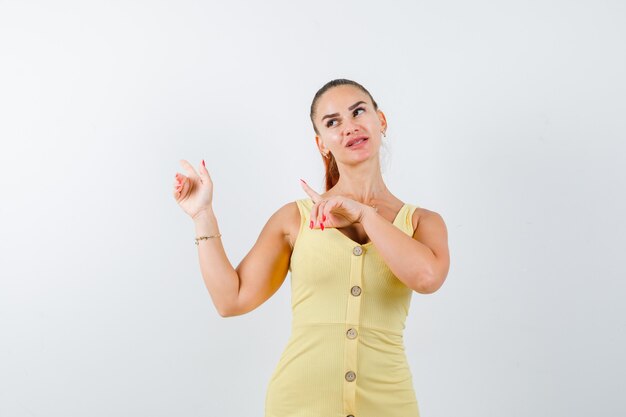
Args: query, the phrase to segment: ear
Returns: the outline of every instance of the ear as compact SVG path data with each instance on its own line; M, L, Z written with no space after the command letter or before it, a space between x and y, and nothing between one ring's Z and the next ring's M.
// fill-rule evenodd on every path
M381 129L382 131L386 131L387 129L387 123L386 118L382 110L379 110L377 111L381 125Z
M327 151L323 144L323 143L319 135L316 135L315 138L316 144L320 152L320 153L325 154Z

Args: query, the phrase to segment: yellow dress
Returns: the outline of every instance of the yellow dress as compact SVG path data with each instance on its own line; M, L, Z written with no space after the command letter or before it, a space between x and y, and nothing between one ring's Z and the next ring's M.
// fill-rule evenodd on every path
M301 216L300 227L290 261L292 318L291 335L274 371L269 381L265 402L265 417L420 417L410 369L406 359L403 341L403 333L413 291L393 275L371 241L362 245L352 240L335 228L309 229L312 199L296 200ZM411 216L417 206L406 203L398 213L393 224L411 237L413 233Z

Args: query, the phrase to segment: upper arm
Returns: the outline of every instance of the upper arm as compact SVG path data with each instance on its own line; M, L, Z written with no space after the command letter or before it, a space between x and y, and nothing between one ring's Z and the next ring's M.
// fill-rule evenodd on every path
M432 252L434 256L433 266L433 282L431 288L432 292L436 291L443 283L449 271L450 258L449 253L447 228L441 215L436 212L421 208L419 213L418 223L413 235L413 238L428 247Z
M288 272L292 249L287 238L288 225L294 220L294 216L299 219L299 212L295 202L291 202L278 209L269 219L263 228L255 244L236 268L240 283L236 306L234 312L229 315L241 315L253 310L272 296L280 287L284 281Z

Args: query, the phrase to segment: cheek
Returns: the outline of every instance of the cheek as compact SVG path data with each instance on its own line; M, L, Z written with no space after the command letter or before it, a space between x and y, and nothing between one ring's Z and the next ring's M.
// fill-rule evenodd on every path
M371 120L372 125L376 125L377 126L381 124L380 120L377 116L373 116L372 115Z
M330 146L335 146L341 142L341 135L337 133L331 133L325 136L325 143L329 145Z

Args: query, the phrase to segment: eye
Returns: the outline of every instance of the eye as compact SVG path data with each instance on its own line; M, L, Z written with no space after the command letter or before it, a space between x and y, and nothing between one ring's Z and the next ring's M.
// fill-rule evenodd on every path
M331 123L336 121L336 119L330 119L328 122L327 120L326 127L331 127Z
M364 113L365 109L361 107L360 107L354 110L353 114L359 111L360 110L362 110Z

